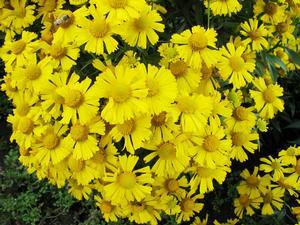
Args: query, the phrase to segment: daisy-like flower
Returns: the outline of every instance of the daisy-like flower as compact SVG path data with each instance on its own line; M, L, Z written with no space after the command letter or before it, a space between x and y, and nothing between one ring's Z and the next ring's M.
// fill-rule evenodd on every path
M123 24L118 28L118 32L127 43L131 46L137 46L146 49L147 47L147 41L149 41L151 45L155 45L158 41L160 37L155 32L164 32L164 24L160 23L162 19L156 10L152 10L151 7L146 7L140 12L139 17L131 18Z
M147 163L151 161L158 155L158 159L156 159L154 164L152 168L151 169L155 174L159 176L163 176L165 174L172 175L181 173L188 165L190 159L188 156L184 155L178 155L177 152L177 147L175 143L174 144L172 139L171 141L167 142L163 142L156 146L145 146L145 149L146 148L152 151L152 152L145 157L144 156L144 161Z
M164 67L168 68L170 63L174 61L174 60L178 55L178 53L174 44L172 43L162 43L158 48L158 52L159 52L161 57L159 65L164 66Z
M183 130L183 131L188 132L201 131L203 128L204 124L206 124L208 118L211 113L212 109L212 101L211 97L204 96L202 95L195 94L191 95L181 95L177 97L176 102L174 106L175 119L180 117L180 124Z
M15 41L15 40L8 38L7 37L4 43L4 44L0 50L0 54L5 64L6 69L10 70L15 66L21 66L27 64L32 58L35 54L34 54L39 48L39 42L34 40L37 38L37 34L30 32L26 31L22 31L21 39Z
M300 159L298 159L296 164L291 167L286 168L285 172L289 174L290 174L287 179L286 182L289 183L293 184L293 183L298 185L296 187L299 191L300 187L299 183L300 181Z
M280 159L275 159L271 156L267 157L269 158L262 158L259 160L263 163L261 164L260 164L259 168L266 173L270 173L274 174L272 176L275 181L277 181L282 177L284 177L284 168L282 167Z
M61 122L65 124L69 123L71 119L74 123L77 119L82 123L85 123L92 119L97 114L99 105L99 100L100 98L98 94L95 86L91 85L91 79L87 78L81 82L79 82L79 78L80 78L77 74L73 73L69 78L67 85L61 87L57 89L57 93L63 98L63 109L62 118Z
M63 136L66 132L68 130L67 126L62 125L57 122L53 126L49 125L48 124L46 129L38 140L38 142L31 147L37 150L37 152L34 157L44 165L48 167L49 163L56 164L58 163L68 156L71 152L71 146L68 145L67 141L63 137Z
M114 222L118 221L118 216L119 218L122 214L122 211L120 207L111 203L112 202L108 199L102 198L99 196L95 196L94 199L96 200L96 204L99 208L105 221L108 222L112 221Z
M17 85L20 90L20 91L24 91L26 89L37 94L43 89L43 85L47 82L51 75L53 69L49 59L43 59L38 62L37 61L36 55L32 55L32 56L29 62L21 67L17 67L15 71L12 74L12 79L15 80Z
M139 16L139 12L143 10L147 5L145 1L143 0L104 0L100 2L97 0L90 0L91 4L95 4L101 11L103 15L108 14L108 19L111 20L118 20L119 22L130 19L131 18L136 18Z
M207 213L205 219L201 220L199 217L195 217L195 218L192 224L190 225L208 225L208 215Z
M247 59L244 55L246 51L245 47L241 46L237 47L235 47L233 43L227 43L226 48L224 47L223 46L221 50L222 54L222 58L220 59L220 63L218 64L219 72L221 76L222 79L225 80L229 79L229 83L232 83L234 87L238 89L245 86L246 84L251 82L252 81L252 77L251 72L253 72L255 68L255 62L252 62L252 60L247 60Z
M224 165L228 163L229 159L229 153L231 146L231 140L226 138L224 129L217 120L210 120L209 123L201 133L203 140L203 144L198 147L198 151L194 159L200 166L206 167L210 168L215 169L217 165Z
M124 155L119 157L119 161L118 168L114 168L112 172L107 172L105 177L102 179L107 183L104 187L104 195L106 199L110 199L112 204L118 204L125 205L129 202L135 200L140 201L147 196L146 195L150 194L152 188L146 184L152 184L153 180L150 173L150 168L146 167L134 170L139 158L136 156L128 156Z
M263 0L257 0L255 5L254 6L254 12L256 16L260 15L262 12L261 20L266 23L278 24L280 22L284 21L286 17L285 11L285 7L284 5L280 5L277 3L273 1L270 1L266 2Z
M234 213L240 218L241 218L245 215L244 214L246 210L246 215L250 215L251 216L256 213L255 212L254 209L259 209L260 205L260 203L262 202L262 198L261 200L260 195L251 197L247 194L241 194L238 198L234 200L234 207L235 205Z
M249 173L248 169L244 169L240 175L243 179L238 186L237 189L240 195L241 194L249 194L250 199L251 198L259 195L261 191L262 192L265 192L270 184L271 181L269 176L267 175L263 177L260 177L260 175L258 175L259 168L257 167L255 167L253 172L251 175L250 172Z
M264 79L260 77L261 78L256 78L253 82L254 85L258 91L254 90L250 90L250 94L253 99L254 99L255 103L255 107L259 113L262 118L267 119L272 119L278 111L282 112L284 109L284 102L283 100L279 98L283 95L283 88L281 87L277 84L273 84L267 85Z
M69 182L70 187L69 188L68 193L69 193L78 200L87 199L85 200L89 199L91 192L92 194L92 189L91 185L79 185L76 180L71 179Z
M171 42L176 44L176 48L180 57L188 61L191 66L197 69L201 68L202 62L205 62L208 67L215 65L218 61L219 57L219 53L216 49L215 51L217 38L216 39L217 34L214 29L208 29L206 31L204 27L199 26L195 26L190 30L186 30L179 34L174 34L172 37Z
M196 89L200 82L201 77L201 73L197 70L189 66L187 62L185 60L181 59L176 59L178 60L175 60L169 64L169 68L171 72L176 79L178 90L178 92L183 94L186 93L190 93Z
M293 25L293 21L289 18L286 19L286 20L275 25L271 27L270 31L274 32L275 30L283 44L286 45L290 42L291 42L295 40L295 38L294 34L293 34L295 30L295 26Z
M204 204L202 203L197 202L204 197L202 196L204 195L197 194L199 195L195 195L191 192L184 192L180 198L180 203L181 211L176 217L176 222L180 224L183 221L189 221L191 218L195 213L199 213L202 209Z
M264 48L267 49L269 45L267 39L266 39L268 35L268 31L265 27L264 24L259 25L259 21L256 19L250 19L250 20L243 23L241 25L242 30L240 32L242 35L246 37L246 39L242 42L246 45L250 44L252 48L252 50L256 51L260 51L264 49Z
M98 144L98 140L96 138L95 134L99 135L103 135L105 130L104 124L100 117L101 116L97 116L89 121L90 122L83 123L77 122L79 121L74 121L70 130L69 134L65 139L69 146L73 148L72 156L77 160L86 160L92 158L95 153L99 150Z
M65 3L65 0L49 0L51 1L45 0L42 0L38 1L38 3L39 7L38 8L38 17L42 16L42 22L45 22L49 18L51 14L57 10L62 8L64 3Z
M101 115L105 120L112 124L120 124L135 117L137 115L144 112L147 112L148 107L146 102L144 101L146 96L148 95L148 91L144 77L140 74L144 72L139 68L129 68L122 65L118 65L113 72L109 69L102 73L97 79L95 86L97 87L97 91L100 96L101 97L110 99L102 111Z
M124 121L124 123L118 124L110 131L110 135L112 136L114 140L118 142L123 138L124 138L124 148L126 148L126 150L132 154L134 154L135 150L143 146L144 142L150 139L152 133L150 129L151 124L150 123L150 116L149 116L142 114L141 115L136 117L129 120Z
M297 163L297 156L300 156L300 147L292 146L285 150L281 150L278 155L280 159L283 164L287 165L291 164L292 165L296 165Z
M263 200L262 211L262 215L273 215L274 213L274 209L281 210L283 206L284 202L283 200L284 194L284 190L276 189L272 189L268 188L267 190L262 192L261 196Z
M235 13L234 14L240 11L241 11L242 7L238 0L206 0L204 3L206 7L210 6L210 10L211 8L213 14L216 15L227 15L231 16L232 13ZM210 3L207 2L210 1Z
M259 137L258 133L253 133L249 130L244 129L243 131L235 132L231 132L228 136L232 141L232 149L230 154L232 158L233 158L241 162L245 162L248 158L246 151L252 154L254 154L254 152L257 148L258 146L257 142L259 138ZM255 143L252 142L255 141Z
M118 43L112 36L116 33L118 24L117 21L108 21L101 13L99 8L95 8L93 5L89 7L89 12L93 19L91 20L84 17L80 17L77 22L81 29L77 31L80 33L76 36L76 40L80 45L85 43L85 50L91 53L95 53L98 55L104 54L105 50L109 53L113 52L117 49Z
M143 75L146 82L146 86L148 89L148 94L145 100L149 107L149 112L152 114L158 114L168 109L174 101L177 96L177 86L176 81L170 72L170 71L162 67L160 69L154 66L148 65L148 71L146 71L146 67L142 64L140 69L144 71L141 75Z

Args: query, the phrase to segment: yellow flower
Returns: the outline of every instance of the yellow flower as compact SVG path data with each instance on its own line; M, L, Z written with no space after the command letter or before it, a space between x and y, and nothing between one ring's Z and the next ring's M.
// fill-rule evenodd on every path
M110 132L110 134L116 142L120 142L123 137L124 139L124 147L129 153L134 154L135 152L138 148L143 147L144 142L148 141L151 137L152 133L150 129L150 116L148 115L142 114L129 120L127 120L120 124L117 124Z
M117 50L118 42L111 36L116 33L118 24L116 21L108 21L101 13L99 8L95 8L94 6L89 6L89 12L93 19L92 20L85 18L87 17L82 17L78 18L77 23L81 27L78 34L76 38L77 43L81 44L85 44L85 50L91 53L95 53L98 55L104 54L105 50L109 53L111 53Z
M247 38L244 40L243 41L245 45L251 44L252 50L256 51L260 51L264 49L263 48L267 49L269 45L267 40L266 39L267 35L268 37L268 31L265 27L264 24L258 25L258 20L256 19L249 19L251 20L245 22L241 24L241 27L242 29L240 33Z
M122 214L122 212L121 208L116 205L112 204L110 200L108 199L102 198L99 196L95 196L94 199L96 200L96 204L99 208L102 214L102 215L106 222L110 222L111 221L115 222L118 221L118 216L119 218Z
M205 219L201 220L199 217L195 217L194 222L190 225L208 225L208 215L207 213Z
M129 68L124 66L121 64L116 67L114 71L110 70L107 70L100 75L97 79L95 86L97 87L97 91L100 96L101 97L110 99L102 111L101 115L105 120L112 124L120 124L135 117L138 114L146 112L148 109L147 103L145 102L145 98L148 94L148 90L143 76L140 75L144 72L141 68Z
M278 24L271 26L270 27L270 32L276 32L276 33L280 39L283 45L288 45L289 42L293 42L295 39L294 33L295 29L295 27L292 23L294 22L289 18L287 18L287 19L283 21L278 23Z
M149 41L151 45L155 45L158 41L160 37L155 32L164 32L164 24L160 23L162 19L158 13L150 7L145 7L140 13L138 17L131 18L128 20L118 28L118 32L125 41L131 46L137 46L146 49L147 47L147 41Z
M213 14L216 15L227 15L231 16L232 13L235 13L234 14L240 11L241 11L242 7L238 0L206 0L204 3L207 8L210 4L210 9L211 9ZM207 2L210 1L210 3Z
M255 60L253 63L251 60L247 60L247 57L245 57L246 49L242 46L236 47L231 43L227 43L226 48L224 47L223 46L221 50L222 54L222 58L220 59L220 63L218 64L219 72L221 76L222 79L225 80L229 79L229 83L233 84L233 87L238 89L245 86L246 84L251 82L252 81L252 77L251 72L253 72L255 68Z
M289 147L289 148L285 150L281 150L278 155L279 157L279 158L283 164L287 165L291 164L292 165L296 165L297 163L297 156L300 156L300 147L292 146Z
M150 173L150 168L146 167L135 170L134 169L136 165L139 158L136 156L125 156L119 156L119 160L118 167L111 172L107 172L105 177L102 179L107 183L104 187L104 195L106 199L110 199L112 204L118 204L125 205L129 202L134 200L141 201L146 195L150 194L152 188L146 184L152 184L153 180Z
M262 198L261 200L260 195L256 196L252 196L250 199L250 196L247 194L241 194L238 198L234 200L234 207L235 205L234 213L240 218L244 217L244 213L246 210L246 214L251 216L255 214L255 211L252 209L259 209L260 205L260 203L262 202Z
M82 200L83 198L87 200L88 199L89 199L91 192L92 194L92 189L90 185L79 185L76 180L71 180L69 181L70 187L68 191L68 192L78 200Z
M262 158L259 160L263 163L261 164L260 164L259 168L266 173L272 173L272 176L275 181L277 181L281 178L284 177L284 168L282 167L280 159L275 159L271 156L268 156L268 158Z
M69 0L70 4L73 5L77 5L75 6L85 4L87 1L88 0Z
M300 182L300 159L298 159L296 164L291 167L286 168L285 172L289 174L290 174L287 179L286 182L289 183L293 184L297 184L295 188L298 190L300 189L299 180Z
M217 77L219 77L219 75L216 68L214 67L209 67L204 63L202 63L202 67L200 72L201 74L201 79L199 84L196 90L197 93L202 94L206 96L213 94L217 88L218 89L220 86L220 85L217 80Z
M217 50L213 50L216 48L217 34L214 29L207 29L207 30L200 26L195 26L190 30L186 30L179 34L173 34L171 41L172 43L176 44L176 48L180 57L188 61L191 66L197 69L201 68L202 62L204 62L209 67L217 63L219 58L219 54Z
M282 209L284 201L282 199L284 195L284 190L276 189L272 189L268 188L267 190L262 192L261 196L263 200L263 205L261 211L262 209L262 215L273 215L274 213L274 208L280 210Z
M257 0L255 5L254 6L254 13L257 17L258 16L262 13L261 20L266 23L278 24L280 22L284 21L286 17L285 12L285 7L284 5L282 6L277 3L273 1L264 2L264 0Z
M283 88L281 87L277 84L273 84L267 85L263 78L259 77L261 78L256 78L253 82L254 86L258 89L258 91L252 90L250 90L250 94L253 99L254 99L255 103L255 107L259 113L262 118L267 119L272 119L278 111L282 112L284 109L284 104L283 100L279 98L283 95Z
M45 25L45 23L50 16L51 18L51 14L55 11L62 8L64 3L65 3L65 0L49 0L51 1L43 0L39 0L38 3L39 6L38 11L38 17L42 16L42 21Z

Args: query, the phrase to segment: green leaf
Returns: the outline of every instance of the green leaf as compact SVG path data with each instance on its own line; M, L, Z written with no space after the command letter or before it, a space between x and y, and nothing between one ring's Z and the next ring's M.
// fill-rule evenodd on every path
M274 65L268 61L267 62L267 63L271 77L274 82L277 82L278 74L278 72Z
M288 48L286 48L286 51L289 56L289 57L295 64L300 65L300 55L296 52L295 51Z
M285 129L300 129L300 120L299 120L292 122L292 123L285 127Z
M274 66L274 68L276 64L280 67L286 72L287 70L286 66L282 60L280 58L273 55L266 54L266 59L271 62L272 62L272 63Z

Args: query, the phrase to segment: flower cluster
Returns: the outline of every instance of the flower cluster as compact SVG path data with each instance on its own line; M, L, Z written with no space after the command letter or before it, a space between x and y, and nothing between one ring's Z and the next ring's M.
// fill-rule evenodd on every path
M173 34L170 41L158 45L160 61L153 66L142 58L142 53L157 45L160 33L165 29L162 14L167 13L163 6L141 0L46 0L10 0L0 4L0 30L6 34L4 43L0 50L0 55L5 64L5 77L1 88L13 102L14 109L8 120L14 129L10 140L20 145L20 162L40 179L47 179L59 188L67 186L71 194L79 200L94 197L106 221L116 221L120 218L126 218L137 223L150 223L154 225L161 221L161 212L176 216L177 222L188 221L203 208L203 195L213 190L216 183L222 184L231 169L232 161L246 162L259 147L259 132L266 132L268 122L279 112L284 111L283 88L271 77L275 68L283 75L300 67L289 58L289 51L299 51L299 40L293 35L295 18L299 16L299 4L296 0L272 2L257 1L254 7L254 17L241 23L239 35L231 37L225 45L219 46L217 29L198 25L179 33ZM293 195L299 188L299 169L298 148L293 148L295 154L291 155L292 150L281 151L279 159L263 158L260 169L270 175L259 177L257 167L252 176L247 170L241 175L245 180L239 186L240 197L235 202L237 216L241 217L245 211L249 214L263 202L262 214L274 213L272 207L279 209L282 205L282 198L285 188ZM231 15L240 11L243 5L236 0L208 0L203 3L215 15ZM257 58L267 51L276 60L275 64L264 65L260 72ZM89 72L82 72L89 66ZM82 63L87 57L89 62Z

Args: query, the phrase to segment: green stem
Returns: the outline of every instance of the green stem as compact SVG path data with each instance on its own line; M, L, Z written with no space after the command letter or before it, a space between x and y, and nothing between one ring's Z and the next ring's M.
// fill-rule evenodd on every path
M210 0L208 0L208 29L210 26Z

